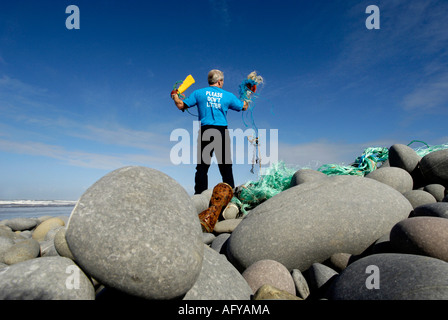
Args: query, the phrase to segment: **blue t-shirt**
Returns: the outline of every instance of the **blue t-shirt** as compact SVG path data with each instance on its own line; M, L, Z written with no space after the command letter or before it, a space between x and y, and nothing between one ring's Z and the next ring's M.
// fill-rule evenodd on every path
M220 88L213 86L196 90L187 98L183 102L189 107L198 106L198 116L201 126L208 125L228 126L226 115L229 108L236 111L242 111L244 103L233 94Z

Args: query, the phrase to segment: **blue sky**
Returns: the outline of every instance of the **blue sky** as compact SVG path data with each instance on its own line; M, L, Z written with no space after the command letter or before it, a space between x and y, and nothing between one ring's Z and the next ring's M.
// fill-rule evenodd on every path
M24 0L20 1L2 1L0 5L0 199L54 199L77 200L90 185L112 170L129 165L140 165L155 168L175 178L189 193L193 193L194 165L172 165L169 152L177 142L170 141L171 131L182 127L191 132L195 117L177 110L169 96L174 83L191 73L197 81L185 94L207 85L206 76L210 69L221 69L225 74L225 90L238 94L238 86L249 72L256 70L264 77L265 83L255 104L253 115L258 128L278 129L278 159L296 168L332 163L350 163L368 147L377 146L389 147L396 142L406 144L416 139L434 145L448 142L446 119L448 112L448 2L433 0L354 1L350 0L280 1L131 1ZM80 12L80 30L68 30L64 24L68 16L64 11L68 5L78 5ZM251 163L233 165L236 184L257 179L257 175L250 173ZM377 5L380 10L380 30L368 30L365 25L368 5ZM241 113L228 111L229 127L245 129ZM209 183L211 187L220 181L218 169L215 165L210 168Z

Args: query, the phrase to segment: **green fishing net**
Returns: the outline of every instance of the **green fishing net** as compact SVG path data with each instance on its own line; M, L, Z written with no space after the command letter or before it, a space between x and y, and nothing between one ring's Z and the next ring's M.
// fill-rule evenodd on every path
M261 177L258 181L250 181L241 186L238 187L235 193L236 195L232 198L232 202L238 206L243 214L247 214L247 210L252 209L261 203L279 193L280 192L289 188L291 179L297 169L287 167L284 162L280 161L271 165Z
M431 146L422 141L417 140L413 140L408 146L413 143L415 142L419 142L425 144L425 146L414 149L419 156L423 157L428 154L432 152L448 149L448 143L444 144Z
M389 151L387 148L377 147L372 147L364 150L363 154L355 160L353 164L347 166L335 164L326 164L318 168L318 171L322 172L330 176L337 175L354 175L363 176L369 173L378 168L378 166L388 159L388 155Z

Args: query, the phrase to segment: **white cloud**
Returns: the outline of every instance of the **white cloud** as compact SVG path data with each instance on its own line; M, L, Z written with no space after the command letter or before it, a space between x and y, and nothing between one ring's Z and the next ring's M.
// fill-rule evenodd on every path
M4 140L0 139L0 151L11 153L46 157L58 160L67 165L81 167L109 170L117 169L117 168L130 165L140 165L163 166L170 165L169 154L150 155L142 154L111 154L93 153L81 151L72 151L60 146L47 144L33 141L27 141L19 142L8 140Z
M447 111L446 108L448 104L448 71L447 73L433 77L415 87L413 91L406 95L403 99L403 108L407 111L418 111L422 112L439 111Z
M165 151L169 153L169 149L167 148L167 144L169 141L169 135L162 134L148 131L134 130L117 126L112 126L109 128L102 128L91 125L86 125L78 131L70 131L70 135L85 139L99 142L103 144L114 145L128 147L154 152L157 151Z
M3 120L4 115L7 116L24 114L22 107L32 112L57 112L57 108L47 102L47 100L53 98L55 94L51 94L46 88L36 85L24 82L19 79L11 77L7 75L0 75L0 110L1 116L0 120Z
M12 78L4 74L0 79L0 93L7 92L11 93L17 96L25 96L23 95L30 96L28 95L37 96L42 96L47 94L48 92L46 89L36 86L28 84L23 82L18 79Z
M76 120L69 112L51 105L49 109L58 111L44 113L34 112L29 108L31 101L38 106L43 107L45 103L35 97L46 95L47 91L38 87L26 84L19 80L4 76L0 80L0 102L4 96L11 103L0 103L0 136L0 151L16 154L47 157L58 160L67 165L74 166L109 170L128 165L170 166L171 162L169 158L171 145L168 134L162 130L164 124L158 123L149 130L136 130L127 128L119 124L109 122L97 124ZM72 147L73 138L80 139L82 143L81 147ZM171 126L165 124L165 130ZM27 103L19 103L26 100Z

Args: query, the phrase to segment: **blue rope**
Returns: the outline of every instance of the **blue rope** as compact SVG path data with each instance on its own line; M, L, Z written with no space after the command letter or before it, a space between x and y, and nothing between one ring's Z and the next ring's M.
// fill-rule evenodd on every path
M253 143L255 147L255 154L257 155L255 161L252 165L251 173L254 173L254 164L260 162L260 160L258 157L259 152L258 133L258 128L255 123L253 112L255 105L254 101L259 95L249 89L259 85L259 83L252 79L246 79L240 84L239 89L239 96L241 101L246 101L249 105L248 110L242 114L242 119L245 126L248 127L250 126L246 123L245 116L250 118L250 123L255 132L255 136L251 143Z
M255 105L254 101L258 96L259 95L253 92L248 88L252 88L253 86L257 86L258 84L255 80L251 79L246 79L240 84L239 89L239 96L241 101L246 101L249 105L246 116L246 118L248 114L250 117L250 121L253 128L255 131L257 139L258 137L258 129L255 123L255 121L253 115L253 110ZM243 112L242 117L243 122L246 127L249 127L244 118L244 114Z

